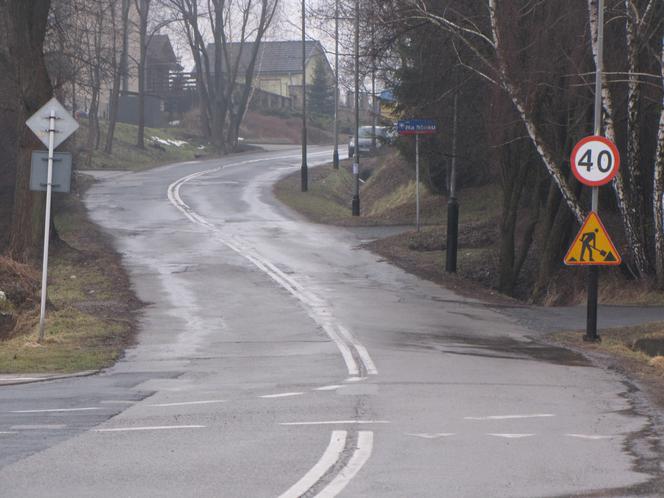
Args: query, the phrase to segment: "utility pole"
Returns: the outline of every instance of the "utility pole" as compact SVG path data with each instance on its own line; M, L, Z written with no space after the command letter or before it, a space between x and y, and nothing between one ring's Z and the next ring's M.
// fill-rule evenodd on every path
M452 152L450 178L447 220L447 238L446 261L446 271L452 273L456 272L457 266L459 206L456 196L456 169L457 147L458 111L458 85L454 93L453 116L452 145Z
M597 52L595 91L594 114L594 136L600 136L602 131L602 94L603 60L604 24L604 0L598 0ZM586 333L583 339L588 342L599 342L601 339L597 332L598 292L598 287L599 275L597 266L591 266L589 269L587 286L587 322ZM591 210L598 215L598 209L599 187L592 187Z
M371 103L372 115L372 150L376 151L377 145L376 129L377 121L376 107L375 103L376 99L375 88L375 75L376 71L375 58L375 35L374 12L373 10L374 4L372 0L371 25L371 60L372 64L371 73L371 89L372 99Z
M352 216L360 216L360 198L359 194L360 178L359 174L360 162L359 137L359 92L360 88L359 75L359 0L355 0L355 32L354 47L355 69L355 93L354 97L355 109L355 131L354 150L353 173L355 178L354 187L354 193L352 201Z
M339 168L338 137L339 126L338 125L338 108L339 86L339 0L335 0L335 82L334 105L334 140L333 163L334 170Z
M308 177L307 154L307 134L306 87L306 61L305 16L305 0L302 0L302 54L302 138L302 153L301 176L301 192L307 192L308 188Z

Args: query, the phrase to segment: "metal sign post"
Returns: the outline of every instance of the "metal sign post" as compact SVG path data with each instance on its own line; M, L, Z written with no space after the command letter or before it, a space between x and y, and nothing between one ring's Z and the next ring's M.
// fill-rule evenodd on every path
M416 229L419 233L420 229L420 204L419 181L419 174L420 170L419 161L419 134L417 134L415 138L416 160Z
M602 122L602 83L603 61L604 21L604 0L598 0L597 53L595 90L594 133L597 136L601 134ZM601 340L597 332L598 283L599 277L597 266L589 268L588 283L587 308L587 322L586 333L583 339L588 342L598 342ZM592 191L591 211L598 213L598 201L599 195L598 186L593 186Z
M50 233L51 209L51 202L53 187L53 172L54 150L75 131L78 129L78 123L56 99L53 98L26 121L26 125L31 129L44 145L48 147L45 220L41 296L39 331L39 342L43 341L45 320L47 285L48 257ZM48 128L44 128L44 120L48 120Z
M306 105L307 101L306 74L306 48L305 25L306 18L305 13L305 0L302 0L301 5L302 10L301 15L301 27L302 69L302 142L301 175L301 192L308 192L308 175L307 152L307 109Z
M420 230L420 193L419 184L420 172L419 149L419 136L435 134L437 131L437 122L427 119L410 119L408 120L400 120L397 124L397 132L401 135L415 135L416 176L416 228L419 233Z
M456 169L457 147L458 113L458 96L459 92L455 90L453 105L452 149L452 154L448 188L449 194L447 209L447 241L445 253L445 268L448 273L456 273L457 267L458 243L459 207L459 203L456 197Z
M40 316L39 329L39 342L43 341L44 337L44 329L46 305L47 278L48 266L48 259L50 232L51 206L52 190L53 168L54 141L55 133L55 119L56 121L55 111L51 108L49 119L49 131L48 162L47 176L46 197L44 240L41 294Z
M355 0L354 37L354 77L355 81L354 106L355 116L354 131L355 139L353 167L354 185L354 191L351 206L352 216L360 216L360 156L359 133L359 124L360 120L359 107L359 97L360 85L359 66L360 62L359 53L359 21L360 17L359 0Z

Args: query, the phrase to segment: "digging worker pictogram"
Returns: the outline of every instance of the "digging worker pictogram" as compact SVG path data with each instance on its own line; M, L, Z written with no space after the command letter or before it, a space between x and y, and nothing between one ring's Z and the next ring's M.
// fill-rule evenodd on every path
M593 252L595 251L599 252L602 256L606 256L606 252L597 248L596 245L597 241L596 239L596 235L599 231L599 229L595 227L594 231L588 232L583 233L581 240L582 247L579 261L585 261L585 256L586 252L588 253L589 261L593 262Z

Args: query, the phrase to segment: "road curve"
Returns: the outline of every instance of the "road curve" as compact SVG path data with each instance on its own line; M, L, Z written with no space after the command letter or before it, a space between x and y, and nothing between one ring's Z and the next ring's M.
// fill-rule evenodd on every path
M275 201L270 188L276 179L300 166L297 148L278 149L166 166L141 173L105 173L85 197L92 218L112 235L139 297L148 304L141 314L138 342L117 365L99 376L0 388L0 488L18 496L322 496L431 497L613 495L657 494L658 456L653 454L650 420L630 403L622 378L593 367L576 355L531 341L533 333L483 305L401 271L359 247L360 241L348 230L311 224ZM310 164L330 158L328 148L310 148Z

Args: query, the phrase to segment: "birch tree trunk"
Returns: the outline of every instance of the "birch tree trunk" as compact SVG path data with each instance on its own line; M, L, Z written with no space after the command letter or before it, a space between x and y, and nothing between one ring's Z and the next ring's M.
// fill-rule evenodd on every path
M623 171L619 170L614 178L612 184L622 219L625 232L635 269L639 276L643 276L647 274L648 265L644 241L639 235L639 226L634 205L630 201L629 193L626 188ZM602 98L604 114L604 133L607 138L615 142L616 138L614 123L613 100L608 86L603 80L602 85ZM598 65L598 0L588 0L589 23L591 35L593 59ZM629 167L627 170L629 175Z
M637 30L638 20L631 0L625 0L626 36L627 59L628 65L627 121L627 132L626 155L627 176L629 181L629 198L634 210L633 220L639 229L639 236L642 240L646 241L644 218L644 210L642 176L640 167L641 155L640 103L641 97L641 88L639 78L639 39Z
M664 40L663 38L660 64L661 74L662 98L659 125L657 139L657 149L655 159L653 181L653 212L655 231L655 262L658 287L664 289Z
M517 85L510 76L502 49L500 24L497 14L497 0L488 0L491 28L497 66L498 75L501 84L508 94L519 114L527 130L529 136L553 180L558 187L566 204L569 208L578 222L582 223L584 216L584 212L565 177L554 159L553 155L538 129L535 121L528 111Z

